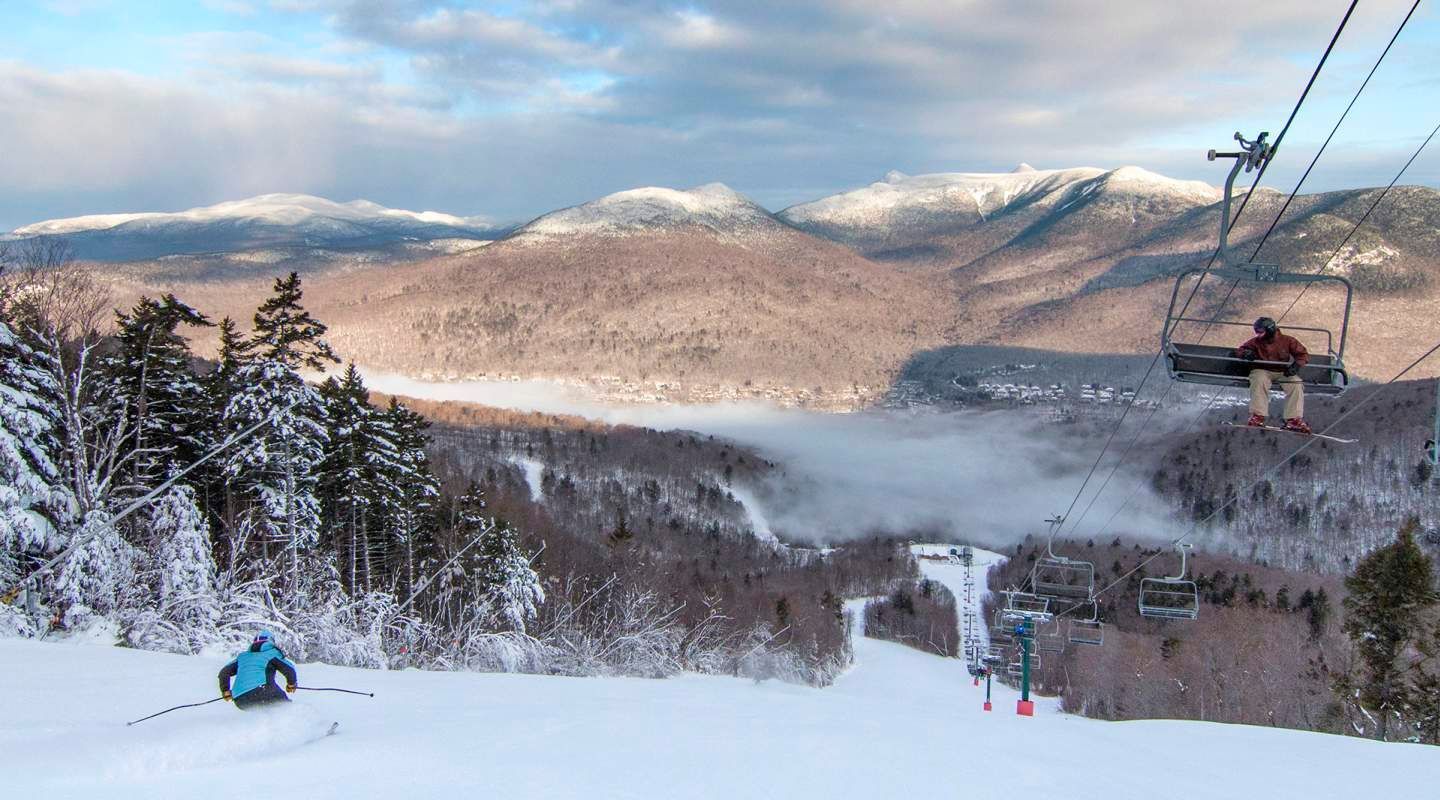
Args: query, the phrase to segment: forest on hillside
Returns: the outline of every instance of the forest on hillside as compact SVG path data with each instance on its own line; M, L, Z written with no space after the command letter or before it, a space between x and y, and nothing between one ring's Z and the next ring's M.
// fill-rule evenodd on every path
M142 298L128 309L114 310L104 289L54 240L0 252L0 541L0 632L8 636L100 638L128 646L192 653L240 646L261 626L273 629L293 657L359 666L665 675L681 670L716 671L826 684L851 658L839 597L886 586L916 569L895 541L866 541L826 556L755 540L725 484L766 464L725 444L628 429L521 425L503 418L451 418L438 426L397 398L377 405L353 365L343 369L322 322L306 311L299 275L280 276L256 309L248 331L229 317L216 322L172 294ZM215 360L196 359L186 334L216 326L221 344ZM543 459L542 504L532 500L523 465ZM326 377L308 384L301 371Z

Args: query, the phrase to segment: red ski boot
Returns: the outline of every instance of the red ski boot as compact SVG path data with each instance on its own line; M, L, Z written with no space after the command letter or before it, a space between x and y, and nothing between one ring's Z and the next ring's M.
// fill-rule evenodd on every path
M1252 413L1247 423L1247 427L1264 427L1266 418L1264 415L1257 413Z
M1313 431L1303 418L1293 418L1285 420L1284 428L1285 430L1308 435L1313 433Z

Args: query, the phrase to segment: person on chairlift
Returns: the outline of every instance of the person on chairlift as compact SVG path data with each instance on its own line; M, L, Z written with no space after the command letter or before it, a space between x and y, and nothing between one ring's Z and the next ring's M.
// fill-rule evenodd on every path
M1256 365L1249 373L1251 415L1247 424L1252 427L1264 427L1269 410L1271 385L1277 383L1284 389L1284 429L1310 435L1311 429L1304 419L1304 403L1303 382L1299 375L1300 371L1309 361L1309 353L1297 339L1281 332L1276 321L1269 317L1259 317L1253 325L1254 336L1236 349L1237 357L1250 361L1280 362L1287 365L1282 368Z

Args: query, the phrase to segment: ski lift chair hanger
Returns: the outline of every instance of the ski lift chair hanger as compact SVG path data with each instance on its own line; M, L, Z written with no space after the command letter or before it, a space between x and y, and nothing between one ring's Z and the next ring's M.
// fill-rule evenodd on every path
M1064 518L1057 515L1045 521L1051 525L1047 543L1047 555L1037 560L1032 568L1030 578L1032 591L1036 594L1048 597L1074 599L1089 598L1094 588L1094 567L1092 563L1056 555L1053 551L1054 537Z
M1072 619L1068 637L1070 644L1079 645L1102 646L1104 642L1104 624L1098 618L1098 601L1093 597L1089 599L1092 609L1092 613L1088 619Z
M1243 149L1238 152L1219 153L1209 150L1208 159L1234 158L1235 162L1227 178L1220 218L1219 268L1185 270L1176 279L1162 334L1162 348L1171 379L1183 382L1244 388L1249 386L1249 372L1256 367L1267 367L1281 372L1288 364L1280 362L1247 361L1236 356L1233 347L1180 342L1174 336L1177 325L1184 323L1238 327L1249 333L1252 322L1186 316L1179 300L1181 287L1193 276L1211 274L1238 282L1262 285L1279 284L1338 284L1345 289L1344 310L1336 333L1324 327L1285 326L1287 330L1308 333L1312 351L1318 346L1317 339L1323 338L1325 353L1312 352L1308 364L1297 374L1307 392L1322 395L1340 395L1349 385L1343 361L1353 297L1353 285L1343 277L1319 273L1297 273L1281 271L1279 265L1232 261L1228 247L1231 203L1234 181L1242 167L1247 172L1267 161L1273 150L1265 141L1269 133L1263 133L1253 142L1245 140L1237 131L1235 137Z
M1144 578L1141 582L1138 602L1139 612L1142 617L1161 619L1193 620L1198 617L1199 605L1198 588L1194 581L1186 579L1186 551L1192 545L1176 543L1175 547L1181 558L1180 570L1176 576L1161 578Z

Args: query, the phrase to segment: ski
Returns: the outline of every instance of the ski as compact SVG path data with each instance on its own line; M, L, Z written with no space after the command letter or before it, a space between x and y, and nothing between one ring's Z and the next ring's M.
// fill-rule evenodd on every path
M328 736L332 735L336 733L338 729L338 721L336 722L332 722L326 731L324 736Z
M1279 432L1300 436L1320 438L1343 444L1355 443L1358 439L1348 439L1322 433L1306 433L1291 430L1277 426L1252 426L1228 421L1225 426L1249 430L1259 430Z

